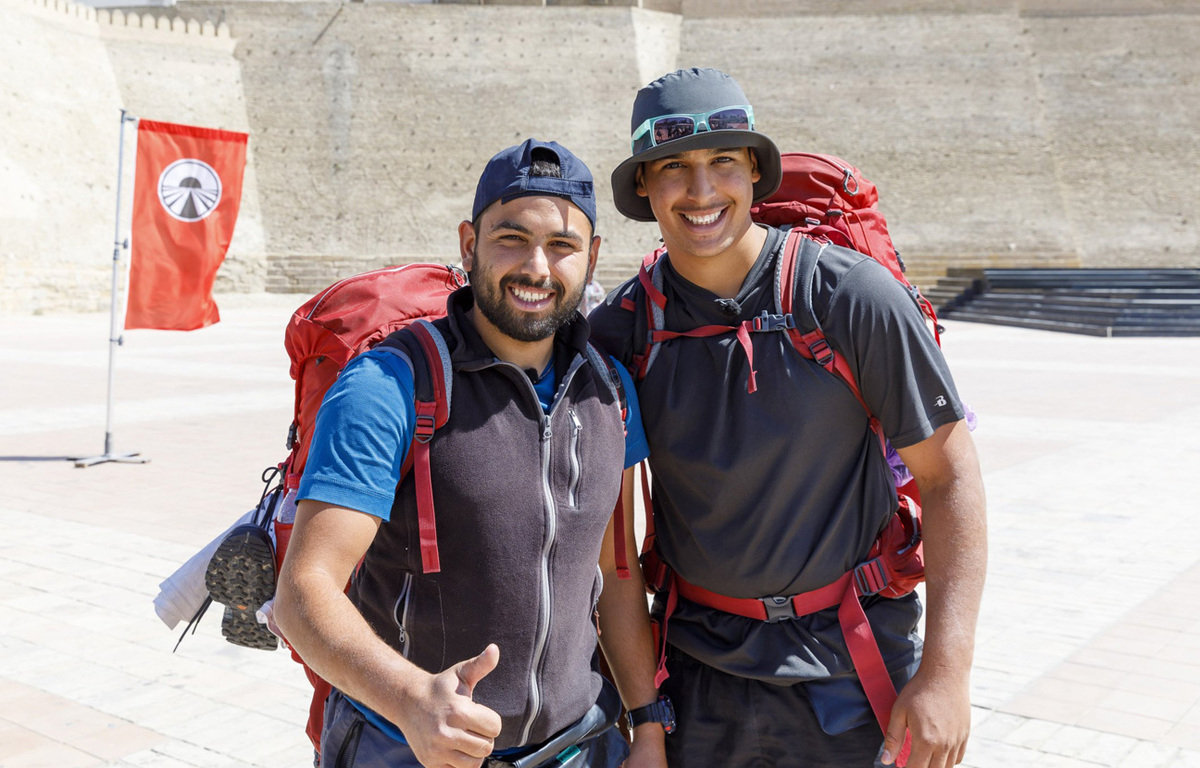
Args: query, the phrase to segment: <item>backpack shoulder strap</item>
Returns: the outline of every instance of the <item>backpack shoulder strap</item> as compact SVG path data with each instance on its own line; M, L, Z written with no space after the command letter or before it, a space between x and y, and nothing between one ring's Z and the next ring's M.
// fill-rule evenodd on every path
M415 484L422 571L426 574L440 572L440 559L437 544L436 518L429 460L429 447L436 430L449 420L453 378L448 347L443 336L434 325L424 320L417 320L407 328L392 335L380 345L404 357L412 367L414 382L414 407L416 416L410 448L401 473L401 480L412 470Z
M611 357L598 349L589 341L586 348L586 356L591 367L600 374L619 404L623 423L627 417L628 413L628 403L626 391L622 380Z
M813 286L820 257L830 243L794 231L789 233L777 271L776 287L778 303L782 314L792 314L796 326L788 331L789 338L797 352L820 365L845 383L868 414L872 430L881 435L878 422L863 399L860 389L844 356L828 343L813 305Z
M645 344L640 352L635 351L632 357L636 379L640 381L645 378L658 352L658 343L653 338L654 332L662 330L665 324L665 308L667 301L663 290L663 279L658 264L667 251L664 246L644 256L632 294L622 299L621 306L634 314L634 338L645 338Z

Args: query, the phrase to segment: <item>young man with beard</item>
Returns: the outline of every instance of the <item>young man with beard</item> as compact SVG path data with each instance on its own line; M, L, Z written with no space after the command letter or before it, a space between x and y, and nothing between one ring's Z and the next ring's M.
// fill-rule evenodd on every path
M651 455L657 548L674 575L675 606L661 591L655 608L668 616L664 691L675 703L679 730L667 740L668 761L677 768L705 765L806 768L865 768L900 756L906 730L912 733L910 768L945 768L962 760L970 723L968 682L986 559L984 495L976 456L950 372L914 301L881 264L853 251L828 245L821 250L812 284L812 306L829 344L848 361L867 409L844 382L794 350L782 323L761 324L741 339L734 332L744 322L776 314L777 270L786 234L751 221L750 206L771 196L782 179L779 150L754 127L753 111L737 82L715 69L691 69L668 74L638 92L631 122L633 153L611 176L616 208L632 220L657 221L667 253L655 266L662 329L680 333L706 326L729 327L729 333L661 339L637 386ZM867 410L915 476L923 504L928 609L924 650L916 631L921 608L915 593L893 599L870 594L861 601L889 674L899 691L885 736L858 681L835 604L810 612L802 595L836 584L861 563L897 508L897 490ZM648 323L645 290L635 278L615 290L590 316L594 338L627 366L644 361Z
M297 519L278 589L275 614L282 631L311 668L335 686L326 704L322 766L506 766L551 743L550 764L616 768L629 750L612 722L622 700L633 710L654 703L653 658L641 575L618 582L610 522L625 468L646 454L633 386L627 384L628 416L623 424L616 368L587 344L588 326L576 310L599 253L592 177L584 164L559 144L530 140L495 155L479 179L472 218L459 226L461 257L471 283L450 296L447 317L432 323L449 352L450 417L431 440L429 452L441 566L437 573L423 573L417 542L413 473L400 478L415 419L412 362L392 338L348 364L322 404L300 493ZM637 727L628 766L664 766L662 725ZM595 671L596 609L604 647L621 696ZM556 735L598 715L601 724L558 744Z

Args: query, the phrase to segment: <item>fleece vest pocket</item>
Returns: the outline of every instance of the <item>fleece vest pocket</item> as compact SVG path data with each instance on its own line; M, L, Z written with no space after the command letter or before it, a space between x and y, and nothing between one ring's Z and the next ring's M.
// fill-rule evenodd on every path
M403 579L400 591L395 603L393 613L397 627L397 638L400 645L400 650L403 657L409 658L411 649L411 634L408 630L408 616L412 609L413 597L413 573L405 573Z
M570 471L568 481L568 506L576 509L579 505L579 487L582 471L581 450L580 446L583 428L583 424L573 406L568 412L570 427L570 433L568 453Z

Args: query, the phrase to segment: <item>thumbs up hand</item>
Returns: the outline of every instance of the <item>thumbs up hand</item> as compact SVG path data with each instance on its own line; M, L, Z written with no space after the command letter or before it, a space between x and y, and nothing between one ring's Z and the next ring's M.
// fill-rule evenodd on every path
M476 684L496 668L499 660L499 649L494 643L488 645L480 654L473 658L461 662L449 668L455 672L459 682L456 692L460 695L471 698Z
M425 768L479 768L484 760L494 749L494 740L501 732L501 718L496 712L471 700L477 683L495 669L499 660L499 648L490 643L478 656L456 663L438 675L429 675L413 700L414 711L409 712L402 730L415 756Z

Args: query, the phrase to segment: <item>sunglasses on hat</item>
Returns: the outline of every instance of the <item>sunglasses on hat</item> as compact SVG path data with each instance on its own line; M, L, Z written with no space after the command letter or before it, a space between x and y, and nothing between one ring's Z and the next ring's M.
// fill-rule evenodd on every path
M754 123L753 110L748 104L724 107L704 113L664 115L647 119L634 131L631 144L634 155L653 147L705 131L730 130L753 130Z

